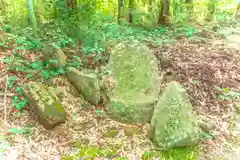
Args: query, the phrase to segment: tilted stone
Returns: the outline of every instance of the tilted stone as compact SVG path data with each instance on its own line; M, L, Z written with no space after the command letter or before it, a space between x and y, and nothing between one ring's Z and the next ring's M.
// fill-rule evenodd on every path
M185 90L178 82L172 81L167 86L159 100L154 110L153 116L151 120L151 136L153 141L157 146L162 148L167 149L175 147L181 147L196 144L199 139L199 130L195 114L193 113L193 109Z
M66 75L69 82L77 89L79 93L81 93L85 100L94 105L95 105L99 104L100 100L100 81L95 73L88 70L84 70L80 71L75 68L70 67L67 72Z
M23 87L23 92L24 96L28 101L30 105L39 118L41 124L42 123L46 129L50 129L57 125L65 122L67 116L64 107L63 107L55 93L54 89L50 87L48 87L42 84L34 82L26 83Z
M45 45L43 50L42 53L43 60L48 63L49 67L52 68L61 68L65 66L67 62L67 58L63 51L50 44L46 44L48 45Z
M111 91L106 93L105 111L111 118L120 121L130 123L141 123L150 122L154 106L157 98L159 94L160 86L160 81L157 61L154 54L148 47L141 43L137 41L125 41L120 43L113 48L107 68L108 68L114 81L114 86Z

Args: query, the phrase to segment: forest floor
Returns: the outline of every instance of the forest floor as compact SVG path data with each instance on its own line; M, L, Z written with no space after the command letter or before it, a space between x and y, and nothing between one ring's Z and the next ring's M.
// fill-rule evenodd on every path
M69 117L67 123L58 126L52 130L46 130L39 124L33 112L27 108L20 112L16 111L12 106L12 98L16 93L17 87L9 87L8 81L13 76L17 77L14 83L20 85L28 81L25 74L18 72L12 72L8 71L3 59L11 54L10 50L0 51L0 97L1 113L0 140L1 146L0 151L4 150L4 160L57 160L63 155L74 152L71 147L88 144L96 146L110 150L115 151L117 156L127 157L130 159L141 159L144 152L154 150L154 147L148 138L148 133L149 125L128 125L113 121L106 117L99 106L91 106L87 109L83 107L86 103L74 96L75 90L62 77L58 77L54 82L55 85L65 90L63 101L66 104ZM181 36L175 43L159 46L148 44L150 48L154 50L155 54L160 61L160 66L166 74L171 73L177 81L185 86L197 113L203 124L207 124L202 127L215 138L200 145L201 151L206 157L200 155L198 158L207 160L221 158L237 160L240 158L240 152L238 152L240 145L239 134L240 136L240 118L238 114L240 110L240 104L238 105L237 101L240 96L240 50L235 46L240 46L240 42L236 41L236 45L229 44L226 39L209 32L198 32L195 38L190 39ZM173 155L165 155L165 160L175 159L194 160L194 155L183 158L178 155L174 158ZM24 57L30 61L34 61L35 57L40 55L33 52L26 52ZM126 136L126 130L139 130L133 135ZM240 37L240 29L234 29L233 34ZM97 149L92 149L85 152L93 152ZM108 136L109 131L114 133Z

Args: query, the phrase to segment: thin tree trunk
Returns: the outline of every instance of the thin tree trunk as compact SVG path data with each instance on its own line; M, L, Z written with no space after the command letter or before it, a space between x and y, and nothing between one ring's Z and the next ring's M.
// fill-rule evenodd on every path
M215 14L216 5L217 1L215 0L209 0L208 5L208 13L206 19L206 20L210 21L213 20L214 12Z
M27 0L28 10L29 18L32 26L33 32L35 37L38 37L37 28L37 22L34 8L33 3L33 1L31 0Z
M152 10L152 8L153 0L149 0L148 7L148 11L151 12Z
M169 20L169 16L170 12L169 13L170 5L169 0L164 0L164 12L165 20L168 21Z
M66 0L67 4L69 9L75 9L77 4L77 1L75 0Z
M193 0L185 0L186 5L187 3L188 17L189 21L192 21L193 15Z
M234 17L235 15L235 19L236 18L240 16L240 2L238 2L236 10Z
M120 24L121 10L122 4L122 0L118 0L118 10L117 19L117 23Z
M184 4L183 0L179 0L181 1L179 3L180 13L183 13L183 2Z
M177 18L178 12L178 5L177 0L173 0L173 14L174 18Z
M158 20L158 24L164 24L165 20L164 19L164 4L163 0L161 0L159 9Z
M170 8L169 4L169 0L161 0L161 6L159 12L158 20L158 24L168 25L169 23L169 6Z
M4 1L5 0L0 0L0 12L3 16L5 13L5 6L6 8L5 4L6 5Z
M133 8L134 0L129 0L129 11L128 20L131 25L133 21L133 13L132 15Z

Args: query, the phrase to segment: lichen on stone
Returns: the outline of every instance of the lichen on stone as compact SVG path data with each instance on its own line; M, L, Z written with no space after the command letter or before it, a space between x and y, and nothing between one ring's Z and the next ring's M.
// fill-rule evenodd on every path
M155 103L158 97L160 90L160 79L158 68L158 64L154 54L148 47L141 43L137 41L123 41L114 47L110 56L109 62L106 66L111 74L110 76L114 85L111 89L107 91L106 96L105 110L108 115L112 118L119 121L123 122L132 123L145 123L150 121Z
M157 146L162 148L167 149L174 147L181 147L191 145L189 146L196 144L200 137L200 130L198 127L196 116L193 111L191 104L183 87L179 83L173 81L173 82L169 83L159 100L154 110L154 113L151 122L152 137L153 141Z
M30 104L30 105L39 118L41 123L43 124L45 128L51 128L56 125L56 124L65 122L66 116L66 112L59 99L55 93L53 88L49 87L46 86L40 83L32 82L31 82L24 85L23 90L24 95Z

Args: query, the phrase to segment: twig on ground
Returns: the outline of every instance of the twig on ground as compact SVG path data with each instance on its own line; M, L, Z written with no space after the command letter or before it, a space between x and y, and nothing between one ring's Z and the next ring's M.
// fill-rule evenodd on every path
M4 93L0 93L0 96L4 96L11 97L17 94L13 93L10 92L6 93L5 94L5 90Z
M8 80L8 75L6 75L5 89L4 100L4 132L6 135L7 131L7 88L8 90L7 86L8 88L7 84Z

